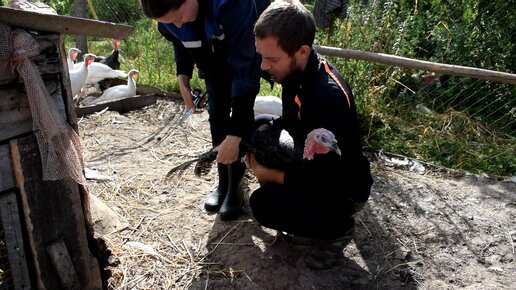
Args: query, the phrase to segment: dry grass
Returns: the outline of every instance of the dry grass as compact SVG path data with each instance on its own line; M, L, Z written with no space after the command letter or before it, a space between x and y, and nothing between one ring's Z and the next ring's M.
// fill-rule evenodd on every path
M179 126L177 122L185 109L173 100L159 99L157 104L122 115L109 111L88 116L78 122L87 166L113 178L109 181L90 181L87 189L107 204L128 226L122 229L99 232L118 264L111 267L110 289L367 289L509 289L514 276L514 184L449 172L441 168L437 170L424 163L426 170L421 174L394 163L371 158L374 181L371 197L364 209L357 217L357 226L354 240L344 250L342 263L327 271L310 271L302 261L306 253L279 242L275 243L276 233L259 225L247 211L238 221L225 222L205 212L203 206L206 197L216 184L215 169L204 178L195 177L192 166L167 181L166 174L170 169L209 150L211 146L206 113L192 116L186 126ZM245 175L252 190L257 184L251 176ZM390 157L403 160L403 155Z
M102 174L114 177L111 181L90 181L88 188L91 193L99 197L131 226L123 230L107 233L103 236L113 254L119 261L119 266L113 269L110 287L117 289L157 289L186 288L192 279L199 274L202 268L210 264L209 253L204 249L207 241L205 231L190 221L200 218L207 222L212 221L215 216L201 215L204 193L211 191L213 172L208 175L208 179L196 178L188 169L169 180L164 179L168 170L176 165L210 149L211 145L207 121L207 113L192 116L185 126L179 126L177 122L185 111L173 100L159 100L156 105L124 115L109 111L91 115L79 120L80 132L83 139L84 153L87 167L96 170ZM193 218L192 214L200 214Z

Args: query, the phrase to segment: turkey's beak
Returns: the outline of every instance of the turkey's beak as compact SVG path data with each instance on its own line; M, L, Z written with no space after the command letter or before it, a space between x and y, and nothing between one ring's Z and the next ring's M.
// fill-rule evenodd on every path
M340 156L341 155L341 151L339 147L338 148L338 144L336 141L334 144L333 142L330 148L330 150L334 151L336 153Z

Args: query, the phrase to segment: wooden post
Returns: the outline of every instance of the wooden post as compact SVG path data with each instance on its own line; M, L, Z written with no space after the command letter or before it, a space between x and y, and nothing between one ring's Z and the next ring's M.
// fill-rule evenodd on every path
M413 59L380 53L376 53L354 50L323 46L314 45L314 49L318 51L319 53L330 56L335 56L344 58L362 60L407 68L423 70L446 75L456 75L488 80L512 84L516 84L516 74L507 73L477 68L431 62Z
M87 8L85 0L74 0L74 7L75 5L74 16L77 17L86 18L86 8ZM82 52L84 54L88 53L87 37L84 35L76 35L76 47L80 49Z

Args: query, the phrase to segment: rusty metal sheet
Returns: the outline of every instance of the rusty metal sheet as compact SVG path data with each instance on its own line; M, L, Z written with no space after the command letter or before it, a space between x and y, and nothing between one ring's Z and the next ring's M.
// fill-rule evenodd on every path
M130 35L135 27L127 25L69 16L46 14L26 11L5 7L0 7L0 21L7 24L29 30L52 32L65 34L84 35L110 38L123 39Z

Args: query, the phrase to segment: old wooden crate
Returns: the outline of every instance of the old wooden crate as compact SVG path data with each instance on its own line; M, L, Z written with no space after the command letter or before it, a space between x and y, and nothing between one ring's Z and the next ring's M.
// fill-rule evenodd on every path
M0 289L101 289L105 283L93 241L93 231L88 219L88 203L86 189L71 178L54 181L46 181L42 179L42 164L37 140L33 131L32 113L26 95L24 83L18 78L11 82L0 86ZM38 69L45 86L62 117L77 132L76 115L72 100L62 33L80 34L123 39L133 31L130 26L64 16L49 15L0 7L0 23L9 25L12 29L19 28L26 30L36 39L40 48L39 55L32 59ZM0 43L5 41L0 34Z

